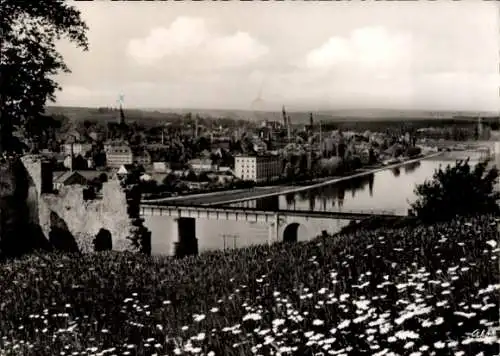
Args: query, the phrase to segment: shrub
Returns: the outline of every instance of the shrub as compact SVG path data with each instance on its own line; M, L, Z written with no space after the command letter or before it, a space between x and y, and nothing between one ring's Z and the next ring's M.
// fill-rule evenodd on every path
M497 201L500 196L498 192L494 192L494 186L498 175L498 171L495 167L487 170L487 161L479 162L473 170L467 161L457 161L454 167L448 165L445 170L441 167L435 171L433 178L416 187L415 192L418 198L416 202L412 205L413 212L422 220L428 222L447 220L459 215L472 215L484 213L499 213L499 207Z

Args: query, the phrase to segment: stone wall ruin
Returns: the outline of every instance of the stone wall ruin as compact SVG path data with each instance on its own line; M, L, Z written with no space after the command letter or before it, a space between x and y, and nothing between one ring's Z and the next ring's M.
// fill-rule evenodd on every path
M47 238L54 236L53 230L60 231L66 229L73 237L80 251L84 253L94 251L93 241L101 229L109 230L112 237L112 249L118 251L133 250L127 238L132 227L127 212L127 203L125 195L117 179L111 179L104 183L102 189L102 198L93 200L83 200L83 191L86 187L74 185L63 187L55 194L52 189L52 167L43 157L34 155L21 157L28 179L28 190L26 200L30 222L39 226Z

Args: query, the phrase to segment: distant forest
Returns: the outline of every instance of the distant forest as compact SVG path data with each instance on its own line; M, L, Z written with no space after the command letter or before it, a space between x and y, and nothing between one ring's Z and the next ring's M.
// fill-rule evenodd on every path
M428 113L421 112L423 117L416 116L412 117L409 113L404 113L398 118L395 113L388 111L388 118L378 117L335 116L341 112L313 114L316 126L321 120L324 131L337 129L362 131L366 130L375 131L398 127L414 130L427 127L447 127L451 126L466 127L477 124L477 116L459 116L452 118L430 118ZM176 124L193 122L195 117L199 116L199 123L205 125L219 125L228 126L237 125L238 120L256 123L263 120L282 121L281 112L221 111L210 110L189 112L185 110L180 110L173 112L148 111L136 109L124 109L126 121L144 127L153 127L162 126L168 123ZM63 120L67 124L80 124L85 121L96 122L103 124L118 120L119 113L117 108L84 108L62 107L47 107L46 114L52 116L58 120ZM291 112L290 114L292 125L303 125L309 123L309 112ZM498 131L500 118L491 116L483 118L483 123ZM384 113L377 113L378 116Z

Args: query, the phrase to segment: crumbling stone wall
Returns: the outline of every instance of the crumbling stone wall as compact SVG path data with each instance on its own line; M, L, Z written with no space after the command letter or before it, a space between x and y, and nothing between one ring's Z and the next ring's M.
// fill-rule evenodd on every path
M29 185L27 197L27 203L30 220L40 226L46 238L50 235L51 224L54 220L54 216L64 222L68 230L74 237L81 252L90 252L94 250L93 241L101 228L109 230L112 236L112 242L113 250L121 251L133 250L127 237L132 226L127 213L127 203L125 194L122 189L118 180L112 179L102 185L102 199L90 200L83 200L83 187L77 186L62 187L56 195L46 192L51 189L52 182L49 182L47 172L50 168L44 165L44 159L39 156L26 156L21 159L29 177Z
M58 195L50 194L42 195L39 205L39 223L44 233L48 235L51 228L50 223L50 214L54 213L65 222L69 231L74 237L81 252L90 252L94 250L93 241L101 228L108 229L111 233L113 250L123 251L130 249L130 244L127 238L130 228L130 222L127 214L125 197L118 182L112 180L103 184L103 198L98 200L83 200L83 187L76 186L64 187L60 189Z

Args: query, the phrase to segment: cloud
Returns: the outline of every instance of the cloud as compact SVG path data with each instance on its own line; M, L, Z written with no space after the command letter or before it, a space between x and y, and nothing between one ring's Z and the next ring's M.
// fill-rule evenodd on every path
M269 52L268 48L248 33L239 31L230 35L223 35L215 32L209 27L204 19L191 17L179 17L167 28L153 28L146 38L135 38L129 41L126 53L139 64L147 66L154 65L168 61L169 65L192 69L209 69L227 67L240 67L255 61Z
M345 66L347 65L360 68L373 69L391 68L397 63L403 63L411 59L412 52L411 47L412 42L411 37L405 34L390 34L384 27L365 27L354 30L347 37L334 36L330 37L326 42L319 47L312 50L305 56L305 66L310 69L328 69L337 66Z

